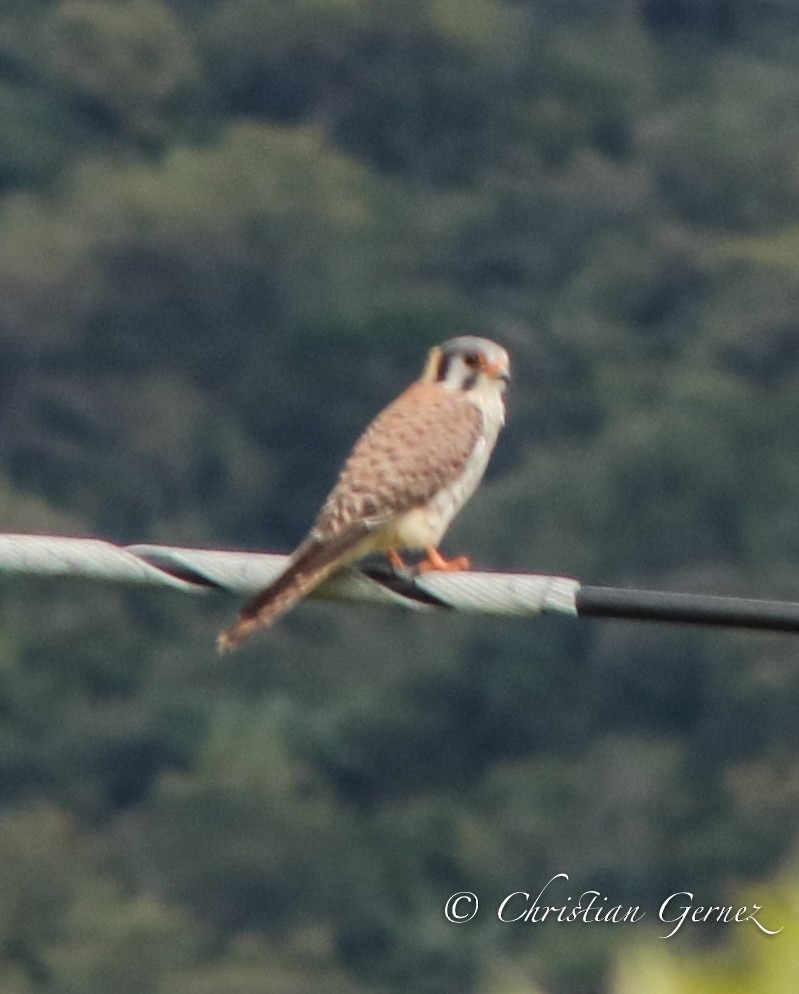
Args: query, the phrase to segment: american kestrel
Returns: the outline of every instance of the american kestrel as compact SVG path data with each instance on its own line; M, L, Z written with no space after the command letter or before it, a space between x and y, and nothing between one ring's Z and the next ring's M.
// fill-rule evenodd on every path
M453 518L475 490L482 477L505 418L503 395L510 378L509 354L496 343L476 336L456 337L430 350L422 375L371 422L354 447L308 535L291 556L284 571L242 609L236 622L218 636L219 651L231 650L255 630L270 625L339 568L372 553L386 553L394 569L405 567L398 550L425 550L428 558L418 565L419 570L465 569L469 564L464 557L447 563L436 549Z

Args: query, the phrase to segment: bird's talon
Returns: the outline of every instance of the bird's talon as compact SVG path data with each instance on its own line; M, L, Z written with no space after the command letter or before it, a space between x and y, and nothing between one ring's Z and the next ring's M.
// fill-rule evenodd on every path
M396 572L407 572L408 568L401 556L396 550L390 549L386 554L388 560L392 568Z
M419 573L435 571L448 572L452 572L469 570L471 565L467 556L461 556L451 560L446 560L435 548L427 548L427 558L418 564L417 568Z

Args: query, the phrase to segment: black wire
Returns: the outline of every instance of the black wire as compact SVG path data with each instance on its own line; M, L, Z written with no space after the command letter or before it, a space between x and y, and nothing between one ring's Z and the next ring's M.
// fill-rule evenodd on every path
M727 597L588 586L581 586L576 596L577 616L668 622L790 632L799 632L799 603Z

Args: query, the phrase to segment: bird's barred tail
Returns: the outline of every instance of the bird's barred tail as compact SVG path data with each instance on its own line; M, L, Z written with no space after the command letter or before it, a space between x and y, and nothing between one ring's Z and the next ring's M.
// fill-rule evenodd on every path
M294 606L296 602L308 594L323 582L336 567L335 563L326 564L313 569L303 569L301 563L297 563L274 581L271 585L257 595L242 608L236 621L228 628L221 632L217 639L217 648L221 654L235 649L256 630L272 625L275 621Z

